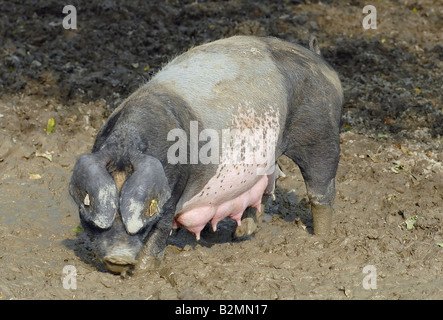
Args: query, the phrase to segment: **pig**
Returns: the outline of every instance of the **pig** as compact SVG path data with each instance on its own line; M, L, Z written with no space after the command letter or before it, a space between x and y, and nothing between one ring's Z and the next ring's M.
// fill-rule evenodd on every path
M339 136L343 102L342 88L337 72L320 56L317 43L311 40L311 50L273 37L235 36L194 47L171 61L115 109L97 135L91 153L81 155L75 164L69 188L70 193L79 209L81 224L99 259L111 273L124 273L136 266L142 269L158 266L162 258L172 227L185 227L199 239L201 230L210 222L215 231L220 220L228 217L236 221L240 229L243 213L251 208L261 209L262 196L273 193L276 177L280 174L275 160L284 154L298 165L304 178L313 218L313 236L328 235L331 226L335 188L335 178L340 152ZM234 140L240 140L240 149L233 149ZM256 157L246 157L246 149Z

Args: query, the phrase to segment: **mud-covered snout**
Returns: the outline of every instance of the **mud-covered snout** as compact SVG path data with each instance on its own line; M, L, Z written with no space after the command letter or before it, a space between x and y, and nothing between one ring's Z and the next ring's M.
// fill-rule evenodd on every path
M107 270L115 274L124 274L135 267L137 261L133 259L132 258L131 256L111 255L110 256L106 256L103 261L105 266Z
M93 251L98 259L107 270L115 274L124 274L136 265L138 255L143 248L144 244L144 234L141 232L135 235L131 235L127 233L119 216L117 217L111 227L105 230L96 228L86 221L82 220L82 225L86 233L92 244Z

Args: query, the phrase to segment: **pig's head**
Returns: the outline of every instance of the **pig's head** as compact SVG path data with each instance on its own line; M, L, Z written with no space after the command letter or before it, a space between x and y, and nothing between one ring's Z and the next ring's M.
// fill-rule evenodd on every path
M80 156L75 165L69 189L71 195L79 208L79 213L82 226L93 245L95 253L109 271L116 273L122 273L133 267L136 263L138 255L148 238L150 233L165 211L165 205L171 194L163 167L159 160L151 156L140 154L130 157L124 170L108 172L113 160L102 151Z

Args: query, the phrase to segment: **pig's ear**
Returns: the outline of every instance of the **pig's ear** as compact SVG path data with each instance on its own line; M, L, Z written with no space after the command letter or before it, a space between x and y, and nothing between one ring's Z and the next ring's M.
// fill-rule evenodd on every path
M156 221L161 213L163 207L171 194L167 179L161 162L157 159L151 156L139 154L135 159L131 159L134 169L133 173L125 182L122 187L120 194L120 211L125 228L129 234L135 234L141 229L146 226L149 222Z
M106 162L100 154L96 153L81 155L75 165L69 188L69 192L79 207L81 218L89 222L102 229L106 229L111 227L116 215L118 208L118 192L114 180L106 168Z

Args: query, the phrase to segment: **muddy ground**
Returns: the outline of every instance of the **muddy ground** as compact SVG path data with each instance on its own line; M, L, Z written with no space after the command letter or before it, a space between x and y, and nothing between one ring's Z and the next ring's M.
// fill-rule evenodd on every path
M435 1L377 1L377 30L365 30L362 26L364 1L219 1L170 1L160 2L119 1L71 2L77 7L78 29L69 31L62 28L64 2L45 0L0 2L0 299L443 299L443 239L443 128L443 3ZM205 231L199 243L185 230L174 231L159 269L135 274L127 279L105 272L95 259L83 233L76 229L79 224L78 213L68 194L67 187L76 157L90 150L95 136L112 109L173 57L194 45L236 34L271 35L306 45L310 33L318 37L322 53L338 72L344 86L345 102L341 140L342 153L336 181L337 191L333 229L329 238L319 238L312 235L312 221L308 207L305 188L298 168L286 157L279 160L287 177L278 181L276 199L268 203L266 213L257 234L243 241L233 239L233 222L228 220L216 233ZM76 289L64 289L64 268L67 264L76 268ZM55 128L51 134L44 132L49 118L55 118ZM407 219L416 216L415 224L408 230ZM367 290L363 282L373 276L367 283L377 288ZM52 161L38 155L46 152L52 155ZM373 266L368 273L363 273L365 266Z

